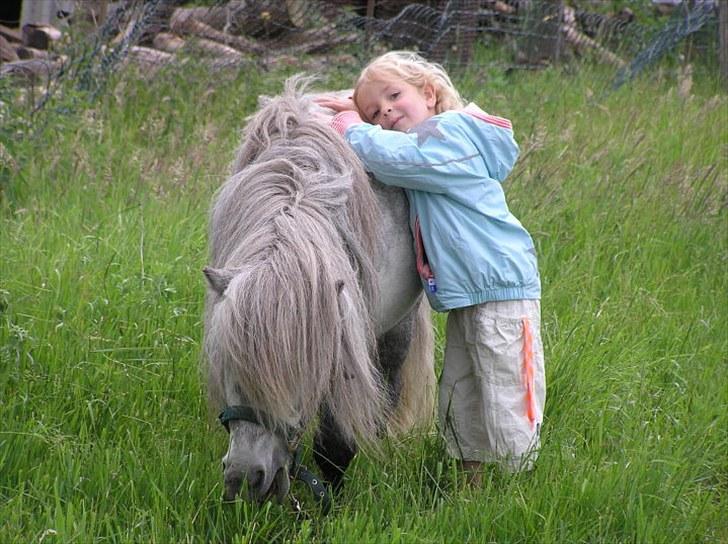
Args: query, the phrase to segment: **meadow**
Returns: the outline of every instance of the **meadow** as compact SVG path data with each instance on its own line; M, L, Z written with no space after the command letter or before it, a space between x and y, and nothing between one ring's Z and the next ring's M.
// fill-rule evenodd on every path
M68 111L51 104L43 115L46 126L34 133L23 124L3 142L0 192L0 543L173 542L410 543L513 542L727 542L728 529L728 97L711 72L697 69L687 94L674 64L655 70L611 93L605 73L587 67L510 73L476 64L454 76L463 94L491 112L512 119L522 155L506 185L510 206L536 239L543 285L542 309L548 385L542 452L534 472L511 476L488 470L482 489L467 489L434 430L383 444L384 456L358 455L329 516L320 516L305 489L293 488L305 507L299 515L287 504L223 504L220 462L228 437L207 409L200 360L207 214L214 190L224 181L247 116L255 111L258 94L276 94L291 71L212 75L193 65L148 80L127 72L115 78L98 101L75 100ZM339 67L321 75L320 88L350 87L356 67ZM438 365L442 357L443 316L437 315Z

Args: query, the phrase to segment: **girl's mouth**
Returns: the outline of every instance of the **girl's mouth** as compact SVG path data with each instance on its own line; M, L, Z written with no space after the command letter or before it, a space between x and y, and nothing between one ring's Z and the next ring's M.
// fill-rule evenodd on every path
M396 125L403 119L403 116L400 116L393 122L390 128L391 129L395 129Z

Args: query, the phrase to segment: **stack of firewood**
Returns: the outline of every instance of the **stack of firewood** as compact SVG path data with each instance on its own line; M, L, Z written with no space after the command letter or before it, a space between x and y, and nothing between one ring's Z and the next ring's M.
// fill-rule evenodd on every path
M61 59L51 54L52 45L60 39L62 35L60 31L52 26L27 24L20 31L0 24L0 76L24 76L29 77L48 76L58 69L61 63Z
M125 17L120 17L116 35L103 48L123 48L127 60L139 64L152 73L162 66L188 56L195 56L215 67L252 63L266 68L278 65L299 65L302 55L325 53L338 46L358 42L359 34L338 24L342 14L340 5L306 0L231 0L208 7L175 7L163 2L152 25L140 20L148 15L136 2L121 3L119 9L125 10ZM47 76L59 68L62 59L52 54L54 44L61 36L61 32L50 26L25 25L21 31L0 26L0 51L2 62L0 77L7 75ZM146 26L143 36L131 38L141 24ZM115 14L109 10L109 18Z
M154 74L158 68L172 62L194 56L215 67L250 64L266 68L278 65L298 66L306 70L316 70L315 64L301 64L302 55L326 53L336 47L357 42L365 36L383 39L393 45L416 46L426 54L435 55L429 48L436 44L461 51L460 62L466 62L477 32L488 30L488 25L499 17L513 25L522 33L521 20L534 21L525 27L525 48L518 52L518 61L535 65L547 61L557 60L563 51L590 55L602 62L622 67L624 61L606 48L580 25L580 14L562 2L520 3L510 0L460 1L459 9L448 11L449 1L442 12L428 6L397 1L392 3L405 5L392 19L374 19L373 10L368 10L368 17L352 17L352 3L345 0L230 0L207 7L176 7L179 2L167 0L148 1L122 0L103 17L93 19L94 26L103 26L106 39L101 49L112 56L142 65L145 73ZM49 76L62 65L62 59L53 53L53 44L61 38L61 32L49 26L26 25L19 31L0 26L0 75ZM633 16L628 9L615 16L602 18L608 23L613 19ZM415 27L423 37L420 43L405 31ZM71 25L82 24L81 14L73 13ZM452 22L453 28L440 28L444 21ZM451 44L447 36L457 36L459 40ZM357 18L365 20L355 31ZM429 17L425 22L416 18L423 14ZM155 16L150 24L150 12ZM376 4L369 0L367 6Z
M339 7L321 2L298 0L275 1L271 0L233 0L212 7L178 8L173 10L158 32L149 38L146 46L135 48L131 54L145 57L145 62L155 65L163 64L172 60L181 53L191 53L198 57L209 59L213 65L225 65L252 62L267 67L279 64L296 64L301 55L326 52L337 46L353 43L359 40L359 36L350 29L343 30L337 24L340 14Z

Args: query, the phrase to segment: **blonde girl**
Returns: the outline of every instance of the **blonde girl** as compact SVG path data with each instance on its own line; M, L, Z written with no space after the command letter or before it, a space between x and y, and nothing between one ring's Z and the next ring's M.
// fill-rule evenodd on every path
M351 99L322 98L318 103L338 111L331 124L349 142L366 167L381 183L402 187L408 196L417 268L430 304L437 311L448 312L446 349L439 389L439 418L449 454L461 461L472 483L479 484L482 463L496 463L512 472L531 468L538 452L545 397L544 357L540 331L540 281L535 248L529 233L509 210L502 185L517 159L518 150L510 120L488 114L472 102L466 106L443 68L414 53L395 51L374 59L361 73Z

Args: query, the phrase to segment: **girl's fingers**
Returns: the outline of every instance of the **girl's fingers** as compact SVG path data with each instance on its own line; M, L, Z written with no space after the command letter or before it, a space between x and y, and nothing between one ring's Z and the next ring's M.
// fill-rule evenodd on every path
M321 106L330 108L337 111L351 110L356 109L352 99L343 99L332 97L319 97L314 99L315 102Z

